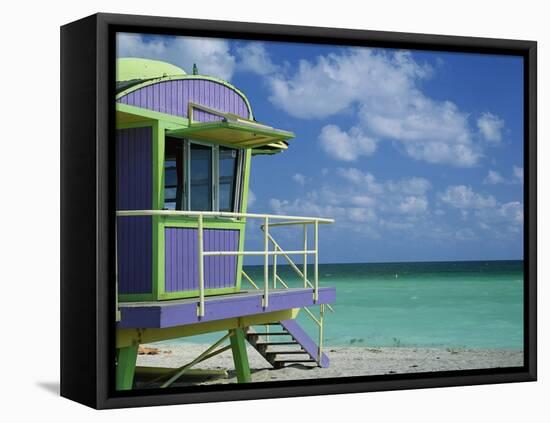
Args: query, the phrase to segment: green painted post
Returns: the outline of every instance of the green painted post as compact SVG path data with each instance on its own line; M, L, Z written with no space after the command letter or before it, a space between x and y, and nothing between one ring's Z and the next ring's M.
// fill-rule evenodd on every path
M129 346L117 349L116 385L116 390L132 390L138 350L138 345Z
M232 350L234 363L237 375L238 383L245 383L251 381L251 377L247 353L244 333L241 328L238 328L230 330L230 342Z

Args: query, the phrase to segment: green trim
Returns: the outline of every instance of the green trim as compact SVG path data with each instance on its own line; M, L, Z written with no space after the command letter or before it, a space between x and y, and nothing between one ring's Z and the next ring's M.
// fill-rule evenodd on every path
M126 302L135 302L150 301L154 301L158 298L155 297L151 291L151 293L129 294L119 294L119 308L121 303Z
M142 121L136 121L136 124L151 125L152 121L163 121L165 128L171 130L186 127L189 125L188 119L183 117L158 112L147 109L120 103L116 103L116 110L117 112L136 116L137 119L142 119ZM117 117L117 128L118 130L132 123L119 123Z
M247 205L249 189L249 185L251 169L251 161L252 153L251 149L245 149L246 153L244 167L244 173L243 184L242 188L243 192L240 213L247 213Z
M167 135L181 138L201 140L216 144L222 144L240 148L255 148L271 144L282 141L286 141L295 137L293 133L288 131L236 122L226 121L215 121L217 122L198 123L194 123L187 127L183 127L178 129L170 130Z
M153 140L152 169L153 175L152 196L152 209L157 210L162 209L164 204L164 166L165 144L165 127L163 121L157 121L154 126L153 135ZM154 216L152 224L152 240L153 244L152 249L152 267L153 271L152 280L152 292L155 299L159 299L164 289L165 277L164 246L165 242L164 237L164 229L162 225L162 219L158 216Z
M244 247L244 242L246 222L243 220L205 219L203 225L204 229L231 229L239 231L239 251L243 251ZM241 288L243 256L238 256L237 259L236 269L235 286L230 288L205 289L205 295L215 295L227 293L234 293L239 292ZM197 228L197 218L185 218L161 217L163 220L163 232L166 227L187 228ZM200 293L198 291L180 291L172 293L164 293L158 297L160 299L185 298L196 296ZM164 243L162 247L164 251Z
M163 289L159 294L159 300L168 300L190 298L194 298L199 296L199 290L187 291L183 291L165 292ZM239 291L234 287L230 287L228 288L208 288L204 290L205 296L219 295L235 293Z
M138 349L138 344L134 344L117 349L116 378L116 390L132 390Z
M203 223L203 228L216 229L243 229L246 222L232 219L222 219L224 218L216 219L210 219L204 218ZM197 228L197 218L187 218L181 217L181 218L170 216L159 216L162 220L165 227Z
M238 383L246 383L251 381L251 375L247 353L244 333L241 328L238 328L230 330L230 341L237 378Z
M245 149L245 156L243 168L242 197L240 207L240 213L247 213L247 205L249 188L249 184L251 161L251 149ZM237 273L236 286L238 291L240 291L242 286L242 273L244 258L244 256L238 256L237 261ZM246 227L246 219L243 219L239 222L242 226L239 236L239 251L244 251Z
M253 114L251 106L249 101L245 94L239 89L233 85L226 81L213 77L202 75L178 75L174 76L170 76L152 79L143 82L132 86L122 91L116 95L116 101L128 94L141 88L158 83L168 81L174 80L195 79L202 80L206 80L218 83L227 87L233 90L242 97L246 104L249 112L249 119L252 120L253 118Z
M157 210L163 209L164 205L164 167L165 145L165 123L162 121L156 121L153 126L153 139L152 160L153 184L152 189L153 193L152 204L152 209Z
M116 60L116 81L121 82L158 78L169 75L185 75L186 73L183 69L170 63L162 61L135 57L123 57Z
M117 126L117 130L127 129L138 128L148 127L152 127L154 123L154 121L148 120L149 121L143 120L145 121L133 122L129 122L118 125Z
M187 291L164 292L164 282L157 287L156 296L152 293L132 294L119 294L119 304L126 302L134 302L155 301L172 300L198 297L199 293L199 290ZM236 285L235 287L221 288L211 288L205 289L205 296L222 295L227 294L238 293L239 291Z
M274 128L267 128L259 126L254 126L243 123L227 121L216 121L212 122L199 123L195 122L188 127L177 130L173 130L167 135L183 135L184 138L194 138L192 137L187 137L187 135L197 131L212 129L225 128L243 131L244 130L267 136L271 136L275 138L291 138L295 137L295 134L291 132Z

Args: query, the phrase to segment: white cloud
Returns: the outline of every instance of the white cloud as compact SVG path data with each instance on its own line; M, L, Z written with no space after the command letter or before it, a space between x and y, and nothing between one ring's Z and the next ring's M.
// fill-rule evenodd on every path
M338 174L345 179L354 184L361 185L366 188L367 192L375 194L379 194L383 192L383 186L376 182L376 178L370 173L365 173L360 170L356 168L338 168Z
M442 102L436 102L424 96L420 91L413 90L391 104L364 104L360 106L359 116L364 127L381 138L399 141L407 154L414 159L426 161L430 163L444 163L459 167L470 167L477 164L482 155L481 150L473 141L473 137L468 122L468 115L458 109L456 105L448 101Z
M468 121L468 114L449 101L441 101L430 98L421 91L419 82L431 76L432 70L429 66L418 63L410 53L401 51L393 53L365 48L350 48L337 53L320 56L314 61L301 60L297 70L293 75L279 74L268 78L272 93L270 99L273 104L293 116L306 119L326 118L342 112L358 110L358 121L354 130L362 132L362 137L370 140L367 149L360 150L365 156L375 151L376 142L384 139L398 141L403 148L404 153L416 159L434 163L444 163L460 167L476 166L482 156L482 148L474 143L474 134ZM366 146L362 143L345 144L339 152L338 145L349 140L351 135L332 125L323 127L320 138L328 153L337 159L351 161L358 157L353 147Z
M409 53L403 52L388 54L383 51L363 48L349 48L338 54L333 53L318 57L315 63L304 60L300 60L297 71L293 76L277 75L269 79L272 92L270 99L273 103L293 116L303 118L325 118L345 110L356 102L361 102L370 97L379 99L398 94L411 88L411 81L427 77L432 71L428 66L418 65Z
M441 201L455 208L464 209L481 209L494 207L497 203L495 198L491 195L485 196L474 192L471 187L463 185L459 185L457 186L451 186L446 189L447 190L439 195Z
M279 71L279 67L273 63L263 44L259 42L252 42L236 48L239 60L238 69L251 72L261 75L269 75Z
M472 188L464 185L450 186L443 192L434 194L440 204L432 210L429 196L432 188L430 181L420 177L411 177L398 180L378 180L372 173L354 167L337 169L334 175L340 179L331 179L331 184L309 192L303 197L291 200L273 198L269 201L271 209L278 214L314 216L334 218L339 230L347 231L352 236L362 236L374 239L382 239L387 232L395 232L405 240L430 239L437 242L448 241L468 242L479 238L482 230L483 239L516 239L523 229L523 205L519 202L500 203L493 196L475 192ZM456 218L453 217L445 207L456 210Z
M497 144L502 141L502 131L504 127L504 121L497 116L489 112L485 112L478 118L477 122L477 126L480 133L485 140L490 143Z
M300 173L297 173L292 176L292 179L299 184L303 186L305 185L306 179L304 175Z
M401 213L406 214L416 214L423 213L427 210L428 206L428 202L426 198L421 196L420 197L412 196L408 196L399 204L398 208Z
M513 169L513 173L514 177L518 182L523 183L524 181L524 168L522 167L514 166Z
M523 203L516 201L505 203L500 203L492 195L485 196L475 192L469 187L461 185L457 186L448 187L444 193L440 193L439 197L442 202L454 208L459 209L462 220L472 222L485 233L484 237L490 236L496 239L500 239L519 235L523 229ZM476 237L472 229L466 228L461 228L468 231L459 231L455 232L455 238L459 240L468 240Z
M373 209L365 208L348 208L347 211L347 215L349 219L353 222L372 222L376 221L377 216Z
M415 231L415 225L420 217L429 213L429 202L425 194L432 187L428 180L418 177L406 178L399 180L377 181L373 174L355 168L339 168L335 174L342 179L333 185L324 185L320 189L309 192L303 197L292 200L270 199L270 205L273 211L279 214L292 214L329 217L337 219L339 227L352 231L359 231L367 236L375 238L380 236L380 229Z
M487 176L482 183L491 185L498 184L523 184L524 178L524 172L523 167L513 166L512 175L508 178L504 177L498 172L493 170L489 170Z
M356 127L352 127L349 132L342 131L337 125L327 125L322 128L319 138L321 146L326 153L337 160L348 161L355 161L360 156L368 156L374 153L376 149L376 141L372 138L365 136L360 128Z
M491 184L491 185L504 183L506 181L505 180L499 172L491 170L489 170L487 176L484 180L484 184Z
M252 190L250 188L248 191L247 203L247 207L251 207L256 201L256 196Z
M407 178L397 181L388 181L386 185L390 191L395 192L401 192L405 194L422 195L426 193L431 187L431 183L427 179L419 177L410 177L412 178Z
M504 204L499 208L498 213L505 218L514 222L515 224L522 225L524 221L524 216L523 203L517 202L511 202Z
M376 203L376 199L370 196L366 195L353 195L350 199L350 203L353 205L360 207L371 207L375 205Z
M524 218L523 204L517 201L507 202L509 203L500 204L492 208L476 211L476 216L484 223L488 225L502 224L507 226L511 225L518 226L523 226Z
M456 231L455 234L456 239L463 241L468 241L476 239L477 237L473 230L469 228L463 228Z
M228 42L222 39L198 37L177 37L157 36L145 38L138 34L121 33L117 35L117 57L138 57L165 61L181 67L188 73L192 72L193 64L196 63L200 74L212 76L226 80L230 80L235 70L235 58L230 52L230 47Z

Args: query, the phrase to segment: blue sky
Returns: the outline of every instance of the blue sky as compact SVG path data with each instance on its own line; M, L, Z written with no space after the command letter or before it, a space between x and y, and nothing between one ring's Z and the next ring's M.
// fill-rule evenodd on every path
M249 211L336 218L335 225L321 227L321 262L364 262L498 259L523 259L523 63L520 57L454 53L410 51L216 39L118 34L118 57L142 57L172 62L190 73L194 62L200 73L227 79L247 94L257 121L296 133L287 152L273 156L256 156L253 160ZM300 232L283 231L279 236L284 247L293 248ZM260 239L254 226L247 233L250 248L258 248Z

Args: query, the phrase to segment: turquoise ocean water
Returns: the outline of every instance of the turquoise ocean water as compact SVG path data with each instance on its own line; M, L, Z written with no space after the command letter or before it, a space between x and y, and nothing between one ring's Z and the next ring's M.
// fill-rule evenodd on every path
M474 262L437 262L358 264L325 264L319 266L320 286L335 286L337 299L334 305L335 313L326 312L325 317L325 344L331 346L381 346L473 348L502 348L521 349L523 345L523 261L478 261ZM288 266L278 266L278 273L291 286L300 287L299 279ZM258 265L244 268L250 276L258 282L263 280L263 268ZM311 335L317 333L306 314L301 312L299 319ZM216 339L215 334L188 338L187 342L204 342Z

